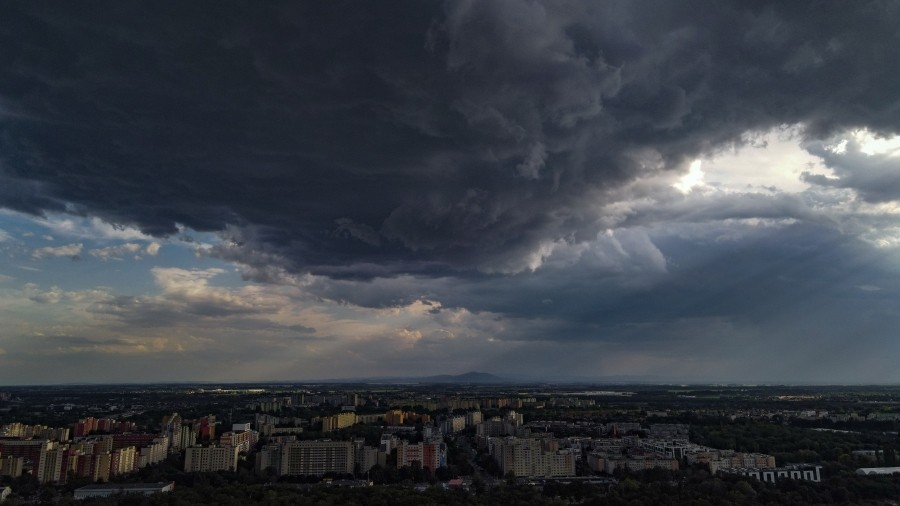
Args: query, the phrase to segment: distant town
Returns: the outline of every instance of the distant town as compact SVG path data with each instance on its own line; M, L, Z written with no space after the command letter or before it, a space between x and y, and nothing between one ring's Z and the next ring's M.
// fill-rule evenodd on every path
M365 496L367 504L391 503L401 497L423 504L578 503L679 503L702 499L718 504L879 503L900 497L898 450L900 446L900 387L613 385L516 385L491 382L491 376L478 373L429 383L237 384L191 384L4 387L0 393L0 485L4 504L130 503L143 504L202 503L246 502L311 501L326 497L351 503Z

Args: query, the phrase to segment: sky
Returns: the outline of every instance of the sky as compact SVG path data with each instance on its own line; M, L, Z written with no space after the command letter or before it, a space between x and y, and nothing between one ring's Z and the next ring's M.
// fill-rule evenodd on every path
M0 9L0 385L97 382L306 380L489 372L507 378L542 380L637 379L665 382L740 383L898 383L900 373L900 3L881 1L428 1L336 2L4 2Z

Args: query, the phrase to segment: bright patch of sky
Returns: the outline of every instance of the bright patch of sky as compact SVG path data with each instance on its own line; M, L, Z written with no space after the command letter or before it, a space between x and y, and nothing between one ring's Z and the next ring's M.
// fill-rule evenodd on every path
M223 284L241 284L240 277L229 264L208 256L195 254L199 245L219 240L214 234L185 231L177 237L166 239L150 237L133 228L114 226L99 219L59 215L36 217L0 209L0 254L4 260L0 264L0 275L42 287L58 286L70 290L101 286L127 291L153 289L153 279L149 270L155 266L221 268L229 269L216 280Z
M766 132L745 134L742 142L731 149L719 152L694 161L686 174L674 186L684 193L694 189L716 190L730 192L769 193L774 190L794 193L806 190L811 186L800 178L803 173L831 174L831 170L824 165L821 159L811 154L803 147L799 125L787 128L779 128Z
M893 136L889 137L877 136L868 130L862 129L851 133L852 136L860 146L860 151L867 155L885 155L895 157L900 156L900 136Z

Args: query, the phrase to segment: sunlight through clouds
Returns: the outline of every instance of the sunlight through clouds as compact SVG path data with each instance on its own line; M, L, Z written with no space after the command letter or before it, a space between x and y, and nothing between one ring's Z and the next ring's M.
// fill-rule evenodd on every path
M673 186L685 194L690 193L693 188L703 184L704 173L701 169L702 160L695 160L690 165L688 173L681 178L678 183L674 184Z

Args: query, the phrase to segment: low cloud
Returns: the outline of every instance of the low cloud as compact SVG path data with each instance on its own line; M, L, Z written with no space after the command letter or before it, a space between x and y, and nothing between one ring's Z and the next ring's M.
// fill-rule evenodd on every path
M35 249L32 253L32 258L37 259L42 259L56 257L69 257L73 259L78 259L84 247L82 243L78 243L55 247L43 247Z
M117 246L112 246L99 249L91 249L89 252L92 256L104 261L113 260L120 260L127 255L136 255L141 249L141 245L134 243L128 243Z
M140 259L142 255L155 256L159 253L161 246L158 242L152 242L144 246L137 243L127 243L115 246L110 246L96 249L92 249L88 252L94 257L104 261L113 260L121 260L127 257L131 257L135 259Z

